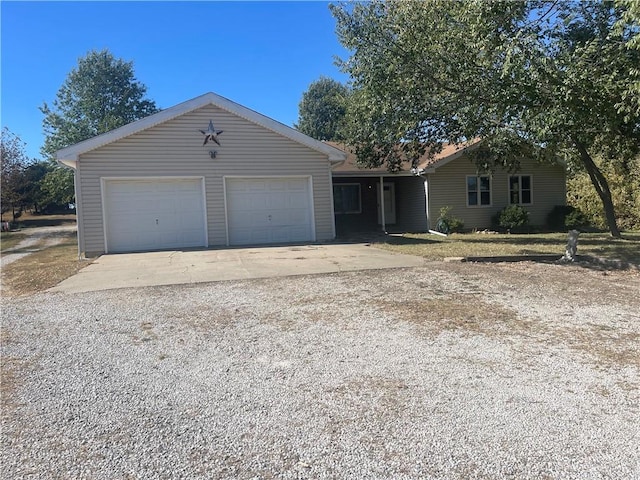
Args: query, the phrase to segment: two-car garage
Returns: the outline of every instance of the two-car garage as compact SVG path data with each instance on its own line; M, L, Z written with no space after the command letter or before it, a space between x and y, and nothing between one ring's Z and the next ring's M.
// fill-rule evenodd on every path
M79 254L90 257L106 253L323 241L335 239L331 172L334 165L345 160L346 154L336 147L309 137L294 129L213 93L208 93L114 130L58 151L58 162L75 170Z
M208 243L205 178L149 178L107 178L102 181L105 228L106 252L124 252L196 247L206 247ZM225 206L225 224L228 245L248 245L313 241L315 237L311 177L234 177L224 178Z

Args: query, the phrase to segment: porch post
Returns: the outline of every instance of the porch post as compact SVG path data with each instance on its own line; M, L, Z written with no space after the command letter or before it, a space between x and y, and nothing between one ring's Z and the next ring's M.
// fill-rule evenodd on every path
M386 233L386 224L385 213L384 190L384 177L380 175L380 199L381 219L382 232Z

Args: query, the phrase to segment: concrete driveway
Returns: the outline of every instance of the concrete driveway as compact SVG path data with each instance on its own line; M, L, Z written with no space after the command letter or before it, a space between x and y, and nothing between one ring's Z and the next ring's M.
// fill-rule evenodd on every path
M65 280L49 291L70 293L105 290L117 288L180 284L317 274L374 269L384 269L423 266L425 262L424 258L393 253L372 247L367 244L330 244L323 245L260 247L256 248L201 250L195 251L172 251L103 255L74 276Z

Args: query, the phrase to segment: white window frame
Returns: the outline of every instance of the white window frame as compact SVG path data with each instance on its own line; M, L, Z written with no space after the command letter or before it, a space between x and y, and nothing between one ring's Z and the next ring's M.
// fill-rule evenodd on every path
M485 208L493 206L493 190L492 175L467 175L465 178L465 200L467 208ZM489 204L481 204L481 190L479 189L480 183L479 179L485 177L489 179ZM477 194L478 204L469 204L469 196L468 179L470 178L476 178L478 187Z
M513 175L508 175L507 180L507 184L508 200L509 204L522 205L533 205L533 176L530 174L515 174ZM522 177L529 177L529 182L530 202L526 203L522 203ZM514 176L518 178L518 203L512 203L511 200L512 193L511 188L511 180Z
M358 190L358 211L351 211L345 212L336 210L334 214L339 215L362 214L362 204L361 187L361 183L333 183L332 190L332 196L336 197L335 196L334 188L337 187L356 186ZM335 209L335 202L334 207Z

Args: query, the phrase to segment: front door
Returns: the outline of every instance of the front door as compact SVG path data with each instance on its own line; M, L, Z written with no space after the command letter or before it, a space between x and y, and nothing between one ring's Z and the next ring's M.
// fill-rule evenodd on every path
M395 183L383 183L384 199L384 214L385 225L396 224L395 192ZM377 207L378 211L378 224L382 225L381 204L382 204L380 192L380 185L378 182L377 187L377 195L378 203Z

